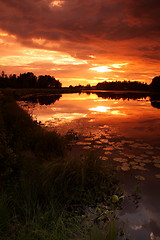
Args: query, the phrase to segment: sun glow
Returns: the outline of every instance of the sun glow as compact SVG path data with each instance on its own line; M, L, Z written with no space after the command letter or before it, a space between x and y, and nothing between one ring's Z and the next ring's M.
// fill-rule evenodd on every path
M119 110L115 110L111 112L113 115L119 115L126 116L126 114L119 111Z
M62 0L55 0L51 2L51 6L54 7L61 7L64 1Z
M120 68L124 66L127 66L129 64L127 63L123 63L121 64L112 64L111 66L115 68Z
M4 37L8 36L8 33L4 32L0 32L0 37Z
M99 112L106 112L111 109L111 107L99 106L98 106L94 108L89 108L89 110Z
M98 67L94 67L89 69L92 70L99 72L109 72L113 71L113 70L106 66L100 66Z

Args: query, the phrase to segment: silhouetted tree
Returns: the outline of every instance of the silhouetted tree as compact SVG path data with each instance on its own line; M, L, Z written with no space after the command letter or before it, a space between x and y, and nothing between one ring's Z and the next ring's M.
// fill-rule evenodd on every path
M17 87L22 88L32 88L36 87L37 82L37 78L32 72L29 72L25 73L19 75L21 76L18 76L17 83Z
M5 77L5 73L6 72L2 71L1 76L3 79Z
M7 73L6 75L4 71L2 71L0 78L0 87L4 88L9 87L10 87L9 84L9 79L7 75Z
M62 86L62 85L59 80L57 80L53 77L52 77L49 75L41 75L38 77L38 81L37 84L38 88L46 88L50 87L55 88L61 88Z
M17 78L16 74L10 74L9 77L9 86L12 88L17 88Z
M91 89L91 85L89 84L88 83L85 87L85 89L90 90Z
M160 76L157 76L153 78L151 84L150 85L150 89L158 92L160 91Z
M5 87L4 75L4 71L2 71L0 78L0 86L1 88Z
M62 83L58 80L55 80L54 85L53 87L57 88L61 88L62 87Z

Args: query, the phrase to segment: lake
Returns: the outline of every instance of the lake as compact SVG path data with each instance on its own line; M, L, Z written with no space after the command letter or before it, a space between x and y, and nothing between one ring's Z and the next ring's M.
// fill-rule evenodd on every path
M29 95L22 98L18 103L21 107L29 112L33 119L37 121L49 130L55 130L62 134L69 133L75 135L79 138L72 142L72 149L71 153L75 155L84 154L91 150L95 150L103 161L109 161L113 163L115 168L119 169L120 180L124 187L125 199L123 208L119 215L120 219L123 221L128 235L128 239L145 240L160 240L160 194L159 190L160 184L160 97L145 93L111 92L99 91L93 92L68 94L46 95Z

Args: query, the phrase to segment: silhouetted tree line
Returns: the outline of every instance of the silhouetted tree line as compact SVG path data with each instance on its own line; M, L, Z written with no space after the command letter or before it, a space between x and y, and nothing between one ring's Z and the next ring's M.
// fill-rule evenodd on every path
M106 82L99 83L96 85L96 89L101 90L148 90L149 88L148 84L147 83L143 83L136 81L122 81L124 82L118 81L112 82L108 82L104 81Z
M2 70L2 73L0 77L0 88L5 88L9 87L10 88L60 88L62 87L62 83L58 80L56 80L53 76L47 75L42 75L38 76L38 77L31 72L23 73L18 76L15 74L11 74L8 76ZM155 76L152 80L151 84L144 83L137 81L120 81L108 82L106 81L98 83L96 86L90 86L90 83L85 86L79 84L78 86L74 86L70 85L69 87L70 89L74 88L75 90L90 90L94 89L101 90L121 90L146 91L153 91L160 92L160 76Z
M151 84L150 85L150 89L154 91L160 92L160 76L157 76L153 78Z
M70 89L74 89L78 91L79 90L91 90L95 87L93 87L89 84L88 84L85 86L80 84L76 86L74 86L70 85L69 88Z
M97 90L122 90L145 91L150 90L148 91L153 91L160 92L160 76L157 76L153 78L151 84L144 83L136 81L126 81L120 82L122 81L108 82L102 82L97 84L96 87Z
M8 76L2 70L2 73L0 77L0 88L39 88L61 88L62 86L62 85L60 81L55 79L53 76L47 75L42 75L38 76L38 77L31 72L29 72L21 74L18 77L16 74L12 74Z

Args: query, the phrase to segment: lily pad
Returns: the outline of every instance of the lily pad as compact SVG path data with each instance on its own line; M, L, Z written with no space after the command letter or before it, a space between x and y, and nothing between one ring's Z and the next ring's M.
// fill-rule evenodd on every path
M146 178L140 175L136 175L135 177L137 180L144 181L145 179Z
M144 163L140 163L138 164L143 167L147 164Z
M94 143L98 144L102 144L102 142L101 141L97 141Z
M160 164L158 163L154 164L155 167L160 168Z
M137 165L137 162L132 161L128 163L131 165L132 166Z
M77 142L76 145L91 145L91 143L89 142Z
M109 151L105 151L104 153L105 155L109 155L113 153Z
M104 160L108 160L108 157L104 156L103 156L99 159Z
M90 137L90 138L87 137L86 139L85 137L85 141L92 141L94 139Z
M135 158L135 155L131 154L127 154L125 155L129 158Z
M113 142L108 142L109 145L114 145L116 143L112 141Z
M131 167L133 168L131 169L140 170L148 170L142 166L136 165Z
M122 158L118 157L119 158L115 158L112 160L119 162L124 162L122 163L127 162L127 159Z
M101 143L108 143L108 139L100 139Z
M130 170L130 167L128 166L121 166L121 170L126 171Z
M141 154L141 157L146 158L149 156L145 154Z
M160 174L156 174L155 176L156 178L160 178Z
M115 149L111 146L109 146L102 149L106 151L108 150L111 151L109 150L113 150Z
M143 159L142 162L145 163L151 163L153 161L149 159Z
M94 145L93 147L97 149L101 148L103 146L99 145Z
M91 146L84 146L83 149L91 149Z
M146 154L153 155L155 153L152 151L146 151Z

